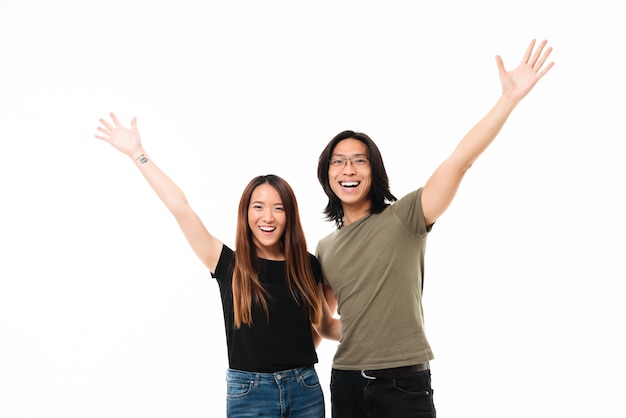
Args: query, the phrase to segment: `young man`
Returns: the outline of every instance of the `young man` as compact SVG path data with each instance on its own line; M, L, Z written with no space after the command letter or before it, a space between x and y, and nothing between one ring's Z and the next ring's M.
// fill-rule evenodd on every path
M325 210L327 219L336 223L337 230L318 242L317 255L321 263L328 302L341 316L342 336L334 358L331 376L331 397L333 417L436 417L431 385L429 361L433 359L433 354L424 332L421 297L426 238L433 225L450 205L466 172L496 137L508 117L517 105L552 67L554 63L545 64L553 48L544 49L547 41L541 42L536 49L532 40L518 68L507 73L500 57L495 56L502 87L501 96L491 110L464 137L453 152L435 171L424 185L399 200L390 192L388 178L378 147L366 134L346 130L332 139L320 155L318 166L318 178L329 200Z

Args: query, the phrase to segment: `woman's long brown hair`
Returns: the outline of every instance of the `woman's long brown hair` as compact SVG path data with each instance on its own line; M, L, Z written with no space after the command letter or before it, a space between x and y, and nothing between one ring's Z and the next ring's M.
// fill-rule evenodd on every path
M317 289L317 285L311 266L310 255L307 249L306 240L300 220L298 206L294 192L287 182L279 176L270 174L256 177L250 181L244 190L239 203L236 235L236 245L234 269L232 283L235 328L240 328L243 324L251 326L253 322L252 313L253 307L259 306L269 318L269 309L268 300L272 298L260 281L258 273L259 262L248 221L248 210L254 189L260 185L266 183L273 187L278 193L283 205L286 217L286 227L280 241L285 257L286 278L288 286L294 298L314 325L319 325L322 317L322 303Z

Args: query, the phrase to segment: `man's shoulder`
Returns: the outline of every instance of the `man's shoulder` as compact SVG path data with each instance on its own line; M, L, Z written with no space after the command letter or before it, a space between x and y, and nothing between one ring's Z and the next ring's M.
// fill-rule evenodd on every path
M340 229L335 229L319 239L317 245L317 253L319 253L320 249L324 249L328 244L334 241L336 237L339 230Z

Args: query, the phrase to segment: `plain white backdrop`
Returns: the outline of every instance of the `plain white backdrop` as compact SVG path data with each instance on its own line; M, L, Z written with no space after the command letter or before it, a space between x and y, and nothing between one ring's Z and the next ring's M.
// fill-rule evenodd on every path
M296 190L310 250L333 227L321 216L326 200L316 178L316 159L329 139L344 128L367 132L380 146L397 197L421 186L466 132L495 103L500 91L495 55L501 55L507 68L516 67L531 39L548 39L556 65L514 112L497 139L468 173L453 205L437 223L428 241L425 284L426 328L437 359L431 362L436 406L440 417L624 417L624 294L626 213L624 38L626 34L619 2L503 1L380 2L366 1L128 1L2 1L0 12L0 417L224 417L227 358L218 287L187 245L176 224L128 158L94 137L99 120L113 110L126 126L135 115L148 154L179 184L211 232L233 246L238 199L246 183L257 174L278 173ZM335 342L323 341L317 367L330 405L328 382Z

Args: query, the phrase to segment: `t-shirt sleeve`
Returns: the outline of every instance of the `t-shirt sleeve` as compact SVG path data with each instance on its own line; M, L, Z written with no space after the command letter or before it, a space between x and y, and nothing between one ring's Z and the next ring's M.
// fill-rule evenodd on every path
M217 264L214 273L210 273L213 278L221 278L228 277L229 271L232 267L234 259L234 251L224 244Z
M322 273L321 266L319 261L316 257L311 254L310 256L311 260L311 266L316 283L318 283L322 282Z
M421 188L409 193L397 201L392 205L392 209L400 221L404 224L406 228L420 236L427 234L432 228L432 226L428 228L425 223L424 215L421 200L422 188Z

